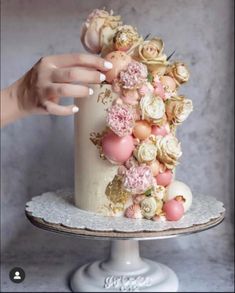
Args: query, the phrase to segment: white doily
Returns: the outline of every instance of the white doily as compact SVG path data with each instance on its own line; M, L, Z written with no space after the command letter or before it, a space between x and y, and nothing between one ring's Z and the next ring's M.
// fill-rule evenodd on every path
M95 231L105 231L128 232L152 232L191 227L195 225L205 224L211 220L219 217L225 210L222 202L216 200L215 198L201 195L194 198L191 209L184 215L182 219L176 222L170 221L155 222L150 220L135 220L122 217L107 217L82 210L77 208L74 204L74 200L73 191L69 190L61 190L54 192L48 192L36 197L32 198L32 200L26 204L26 211L31 213L34 217L38 217L51 224L60 224L66 227L81 229L87 229Z

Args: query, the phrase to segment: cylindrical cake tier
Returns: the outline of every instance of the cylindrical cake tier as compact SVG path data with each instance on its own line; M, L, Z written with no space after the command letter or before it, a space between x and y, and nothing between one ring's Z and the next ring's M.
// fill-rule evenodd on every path
M117 96L112 90L111 85L91 85L94 91L93 95L85 98L77 99L75 103L79 108L79 112L75 116L75 203L78 208L89 211L106 214L105 211L109 202L105 194L106 187L110 181L112 181L117 172L117 166L112 164L106 160L103 160L100 156L99 147L96 142L99 140L99 136L106 127L105 119L106 117L106 110Z

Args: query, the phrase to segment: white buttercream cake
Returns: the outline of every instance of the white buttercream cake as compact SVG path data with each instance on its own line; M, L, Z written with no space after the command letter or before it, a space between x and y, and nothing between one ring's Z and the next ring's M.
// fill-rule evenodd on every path
M164 52L164 43L159 37L143 38L131 25L123 25L120 16L114 16L112 12L96 9L89 16L83 26L81 38L84 47L90 52L98 54L113 64L113 68L106 73L106 82L91 86L94 91L93 95L83 99L77 99L76 103L80 110L75 119L75 205L81 209L109 216L124 216L128 218L154 220L163 220L175 221L180 220L190 207L192 203L192 194L188 185L174 179L175 168L178 164L182 154L181 145L176 136L176 128L186 120L192 110L192 101L182 95L178 94L179 89L189 78L189 72L187 66L182 62L171 62Z

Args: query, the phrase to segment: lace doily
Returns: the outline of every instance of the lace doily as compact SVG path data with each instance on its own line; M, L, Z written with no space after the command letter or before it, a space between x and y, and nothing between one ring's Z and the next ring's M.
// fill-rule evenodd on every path
M171 229L178 229L191 227L195 225L205 224L211 220L219 217L225 210L222 202L218 201L214 197L198 195L193 199L193 203L191 209L184 215L182 219L176 222L171 221L153 222L155 221L141 219L135 220L122 217L107 217L82 210L78 208L74 205L74 200L73 191L69 190L61 190L54 192L47 192L39 196L34 197L33 199L26 204L26 211L31 213L35 217L40 218L49 223L54 224L60 224L66 227L72 228L93 230L94 231L105 231L128 232L152 232L163 231Z

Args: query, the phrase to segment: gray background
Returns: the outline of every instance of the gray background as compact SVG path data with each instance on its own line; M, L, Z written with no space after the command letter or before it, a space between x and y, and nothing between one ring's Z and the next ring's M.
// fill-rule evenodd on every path
M177 170L177 177L191 186L195 197L200 193L211 195L224 202L227 212L225 221L217 228L195 235L170 240L148 241L141 244L141 250L143 255L160 261L172 267L177 273L180 279L180 291L196 291L219 292L233 291L233 251L232 247L233 225L233 122L233 1L226 0L182 1L178 0L142 1L93 1L89 0L79 1L66 0L54 1L37 0L9 1L2 1L2 16L1 39L2 43L1 62L1 81L3 88L17 79L35 63L41 56L58 53L82 51L79 36L80 27L82 22L93 8L111 7L117 14L121 14L126 22L138 27L143 36L150 32L165 39L166 54L176 50L175 59L180 59L189 64L191 72L191 81L180 91L193 100L195 110L188 120L179 131L179 136L182 141L183 153L182 163ZM75 267L104 256L107 252L108 242L85 240L46 232L33 227L24 217L24 205L31 197L46 191L73 186L73 118L43 117L30 117L3 128L2 134L2 220L1 224L2 242L2 291L69 291L66 279ZM12 284L8 277L9 270L16 266L20 266L26 270L26 280L21 284Z

